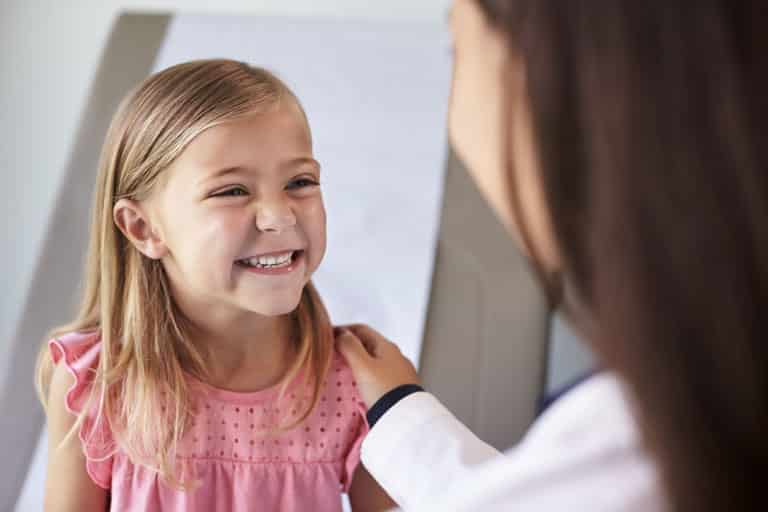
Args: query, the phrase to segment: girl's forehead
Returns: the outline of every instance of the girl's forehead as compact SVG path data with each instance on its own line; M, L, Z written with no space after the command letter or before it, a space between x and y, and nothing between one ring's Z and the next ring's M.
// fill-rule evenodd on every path
M202 169L224 165L232 166L245 165L250 161L266 163L273 160L281 160L289 157L294 158L298 155L312 156L311 134L305 119L301 112L295 109L279 109L250 115L220 123L205 130L194 138L179 156L178 160L187 163L194 163Z

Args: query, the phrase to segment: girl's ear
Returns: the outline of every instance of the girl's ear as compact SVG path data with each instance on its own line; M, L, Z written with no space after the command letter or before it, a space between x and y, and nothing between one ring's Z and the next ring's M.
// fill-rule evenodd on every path
M164 242L153 227L146 211L135 201L123 198L117 201L113 210L114 221L121 231L137 250L149 258L154 259L161 259L168 251Z

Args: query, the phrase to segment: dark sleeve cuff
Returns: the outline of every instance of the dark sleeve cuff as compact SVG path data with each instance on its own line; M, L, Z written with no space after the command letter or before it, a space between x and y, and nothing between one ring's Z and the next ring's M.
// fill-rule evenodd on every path
M424 391L424 388L416 384L404 384L393 389L385 394L370 408L366 414L366 419L370 428L393 406L398 402L407 396L415 392Z

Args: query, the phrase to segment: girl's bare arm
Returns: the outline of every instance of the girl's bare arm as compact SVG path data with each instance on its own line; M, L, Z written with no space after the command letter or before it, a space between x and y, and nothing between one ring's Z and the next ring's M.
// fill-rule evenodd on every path
M65 408L66 393L73 384L73 377L63 363L59 365L54 370L50 386L47 418L48 438L48 459L45 489L45 502L44 511L49 512L60 512L101 511L106 510L107 491L95 484L86 471L86 461L79 438L76 433L63 444L62 443L76 421L76 417Z
M388 510L398 506L388 495L364 467L361 463L356 469L349 492L349 496L350 502L353 512L376 512Z

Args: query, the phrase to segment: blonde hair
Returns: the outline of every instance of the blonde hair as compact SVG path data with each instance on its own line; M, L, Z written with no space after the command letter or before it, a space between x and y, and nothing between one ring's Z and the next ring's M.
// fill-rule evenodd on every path
M176 456L178 443L184 435L193 414L190 387L184 371L206 378L205 358L186 338L184 320L171 295L168 279L160 262L143 256L124 236L113 221L113 207L119 198L145 199L165 171L195 137L208 128L243 116L276 107L283 100L293 101L303 113L297 98L282 81L266 70L235 61L218 59L182 63L150 76L122 101L112 121L101 153L85 273L85 288L79 312L73 322L51 330L50 339L74 331L98 331L102 347L87 405L79 415L70 437L92 411L109 427L116 445L135 463L152 468L167 481L185 487L185 483L177 478ZM304 289L299 306L293 314L298 334L295 360L282 382L282 391L305 367L304 378L312 391L299 419L282 428L291 428L305 419L318 401L321 386L329 367L334 342L329 318L318 294L311 282ZM37 358L36 389L46 409L53 362L46 342Z

